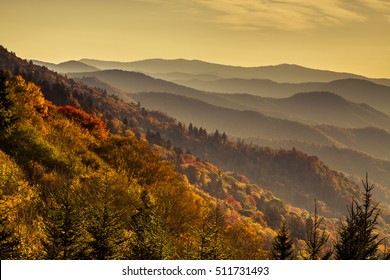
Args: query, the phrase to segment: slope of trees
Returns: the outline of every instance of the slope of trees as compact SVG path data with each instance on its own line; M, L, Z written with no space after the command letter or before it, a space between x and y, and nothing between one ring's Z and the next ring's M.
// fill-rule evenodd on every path
M15 244L7 258L35 259L50 258L89 258L96 259L147 258L138 252L148 252L141 247L156 242L162 245L157 252L149 251L150 258L178 259L207 258L257 259L267 257L277 231L285 220L290 228L294 244L300 246L305 238L305 221L310 215L296 205L309 209L314 198L318 198L319 214L337 218L347 199L358 196L357 187L339 173L328 168L317 159L295 150L274 150L245 144L242 140L229 140L225 133L218 131L208 134L204 128L188 127L159 112L147 111L138 104L127 104L96 89L92 89L25 61L21 61L12 54L0 57L9 70L22 74L26 79L10 73L2 89L10 102L2 106L12 117L12 121L7 127L7 133L0 134L0 185L7 213L4 217L6 244ZM245 172L246 177L237 173L223 171L212 164L198 159L209 160L229 170ZM153 230L145 230L145 221L153 221ZM76 212L89 218L81 223L77 217ZM277 197L278 193L290 200L291 205ZM68 189L67 200L61 195L64 186ZM335 224L333 220L324 219L326 227ZM31 80L37 80L42 89L35 85ZM68 232L65 238L57 233ZM330 228L331 238L335 228ZM252 184L249 179L263 186ZM69 243L68 236L74 236ZM49 97L55 104L44 98Z
M240 258L247 253L234 243L237 239L257 244L250 257L257 258L263 257L263 240L254 236L263 232L262 227L253 222L248 222L225 200L219 209L218 224L206 222L205 217L213 217L215 209L214 199L205 192L189 184L185 177L177 172L173 164L160 158L160 153L151 149L147 143L132 136L121 136L108 133L97 118L73 107L58 107L45 100L38 87L17 76L6 82L6 89L12 101L11 111L17 118L7 133L0 136L1 159L0 166L1 207L7 211L1 212L1 245L3 258L44 259L108 259L135 258L166 259L194 257L201 258L222 258L217 248L222 248L219 240L223 240L224 255L230 258ZM204 229L204 233L200 233L199 229Z

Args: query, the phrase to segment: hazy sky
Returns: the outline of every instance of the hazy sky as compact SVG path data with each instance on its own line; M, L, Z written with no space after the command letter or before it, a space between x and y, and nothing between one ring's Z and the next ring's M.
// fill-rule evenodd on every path
M384 0L127 0L0 0L0 44L24 58L55 62L60 62L72 59L91 58L107 60L130 61L151 58L178 58L197 59L226 64L246 66L255 66L291 63L309 67L357 73L372 77L390 77L390 1Z

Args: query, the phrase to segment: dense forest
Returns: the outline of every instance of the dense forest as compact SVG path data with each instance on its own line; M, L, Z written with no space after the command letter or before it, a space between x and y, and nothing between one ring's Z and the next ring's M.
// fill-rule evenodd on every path
M281 150L246 144L240 139L231 139L223 132L208 133L205 129L181 123L160 112L146 110L141 104L127 103L99 88L93 88L21 59L1 48L0 53L0 186L0 239L1 259L270 259L362 259L389 258L385 240L389 232L389 214L372 196L373 187L367 178L360 187L340 173L329 168L317 158L306 154L294 148Z

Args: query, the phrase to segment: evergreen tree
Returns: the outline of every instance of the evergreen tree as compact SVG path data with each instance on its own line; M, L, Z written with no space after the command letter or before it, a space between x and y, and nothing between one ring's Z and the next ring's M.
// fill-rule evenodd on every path
M6 208L1 205L0 218L0 260L11 259L17 259L19 254L18 253L18 247L20 244L20 240L15 231L10 225L7 213L3 208ZM0 203L4 202L1 191L0 189Z
M110 184L106 178L101 191L98 194L97 203L90 206L90 218L88 222L87 229L92 238L88 243L90 248L90 258L100 260L117 259L121 258L121 249L120 245L125 241L123 234L124 225L120 218L120 212L113 208L113 198Z
M14 123L16 119L14 114L13 114L11 109L13 105L13 103L7 90L7 81L5 73L1 70L0 73L0 135L7 131L8 128Z
M271 255L272 259L279 260L290 260L294 258L294 250L292 238L291 234L285 222L284 221L276 236L272 245L273 247L271 253Z
M306 254L304 258L312 260L329 259L333 251L327 251L322 257L321 254L325 245L329 239L329 235L325 231L320 229L324 218L323 217L319 218L317 212L317 204L315 199L314 219L309 218L306 223L306 241L305 239L306 249L305 247Z
M223 237L223 232L225 225L225 220L219 204L217 204L214 212L204 220L200 229L196 230L196 234L198 238L198 254L197 258L201 260L217 260L228 259L229 255L227 254L228 249L225 243L226 243Z
M61 191L61 192L49 199L45 210L46 210L45 224L46 238L42 242L46 256L46 259L55 260L61 260L85 258L85 247L82 238L84 234L81 221L82 219L80 211L77 207L76 202L72 196L69 184L65 186Z
M147 260L153 260L168 259L170 251L169 237L168 235L161 217L157 213L155 205L149 193L146 189L143 189L140 195L141 207L137 209L139 212L132 216L130 225L131 229L134 233L134 238L132 241L132 256L134 259Z
M380 211L378 208L379 203L373 204L372 197L372 190L375 188L373 184L370 185L368 181L368 175L366 175L366 180L362 182L364 188L363 199L363 203L359 203L357 200L353 199L351 205L348 209L348 214L344 223L342 222L338 231L339 238L334 246L337 259L346 260L356 260L377 259L378 257L377 253L379 245L381 242L377 233L375 233L378 222Z

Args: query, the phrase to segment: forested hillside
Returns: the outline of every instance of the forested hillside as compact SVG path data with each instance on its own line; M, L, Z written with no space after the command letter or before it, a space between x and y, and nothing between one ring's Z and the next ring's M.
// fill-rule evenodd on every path
M21 59L1 48L0 63L2 69L1 90L0 156L1 218L1 258L32 259L254 259L273 258L274 238L281 227L287 226L291 232L294 245L294 258L310 258L308 240L312 227L313 215L325 216L320 228L331 238L321 246L323 252L331 248L341 230L339 219L346 214L352 198L358 204L361 197L361 188L340 173L327 167L317 158L294 149L278 150L246 144L240 139L231 139L221 130L207 132L204 128L182 123L160 112L147 110L139 104L127 103L99 88L92 88ZM382 239L388 234L388 216L385 208L374 224ZM382 258L384 249L378 245L371 256Z
M238 208L233 199L215 199L197 186L189 184L185 177L176 171L174 166L149 147L147 143L132 136L113 135L106 130L103 122L97 118L71 106L57 106L45 100L39 88L32 83L26 82L19 75L5 82L5 91L9 105L4 113L0 139L2 230L9 236L1 246L9 245L9 250L1 252L3 258L42 259L104 259L133 258L137 259L216 258L267 258L264 246L270 243L274 233L266 222L260 223L237 212L246 206ZM266 194L267 200L276 200L271 194ZM221 172L216 167L210 174ZM259 216L268 217L259 211ZM236 184L237 179L229 183ZM216 180L210 179L211 184Z

